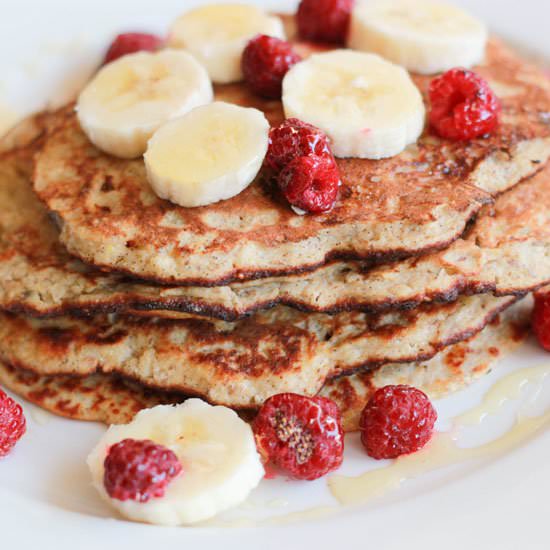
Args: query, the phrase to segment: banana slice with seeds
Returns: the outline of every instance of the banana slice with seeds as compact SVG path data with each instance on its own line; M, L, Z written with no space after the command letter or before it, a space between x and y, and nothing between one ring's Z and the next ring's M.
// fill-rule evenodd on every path
M391 61L419 74L432 74L445 71L456 66L469 68L483 60L488 34L487 29L483 23L456 7L437 0L373 0L357 4L352 13L351 26L347 45L353 49L376 53Z
M157 195L185 207L193 207L205 205L228 199L242 192L255 178L261 167L268 148L269 123L261 111L221 102L216 102L195 109L183 117L167 123L151 139L144 157L150 183Z
M241 58L245 47L249 40L260 33L283 39L285 35L283 24L280 18L273 16L254 6L243 4L212 4L195 9L182 15L173 25L169 34L169 46L177 48L184 48L194 55L207 69L213 81L217 83L228 83L242 80Z
M352 157L378 159L394 156L404 150L407 145L416 141L423 131L425 119L425 109L421 94L404 69L386 61L377 55L347 50L336 50L326 53L316 54L290 69L283 81L283 103L286 116L297 118L321 128L330 138L333 152L338 157Z
M125 56L103 67L81 93L77 103L77 112L80 125L89 138L99 149L120 158L136 158L144 153L149 139L162 124L173 118L183 115L195 107L209 103L213 100L212 84L205 69L188 53L175 50L166 50L156 53L142 52Z

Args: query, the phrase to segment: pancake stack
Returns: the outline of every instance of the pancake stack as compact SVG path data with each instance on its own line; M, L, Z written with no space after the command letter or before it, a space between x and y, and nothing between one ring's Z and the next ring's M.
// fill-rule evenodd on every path
M267 171L237 197L208 206L187 209L156 197L148 182L143 160L119 160L95 149L80 128L72 105L28 119L2 139L0 160L0 382L23 397L67 417L108 422L125 422L141 407L180 401L193 394L251 415L269 396L283 392L329 396L341 406L346 430L357 430L358 415L375 388L394 383L413 384L437 398L461 387L488 371L498 357L522 340L530 302L521 298L550 280L550 79L497 40L490 40L484 65L474 68L493 88L503 103L501 125L492 135L466 142L450 142L437 138L427 129L421 139L398 156L384 160L340 159L342 185L336 207L326 214L301 216L292 211L272 185ZM240 84L217 86L216 99L262 110L273 126L284 119L281 102L261 100ZM413 77L424 98L431 78ZM311 45L295 44L305 56Z

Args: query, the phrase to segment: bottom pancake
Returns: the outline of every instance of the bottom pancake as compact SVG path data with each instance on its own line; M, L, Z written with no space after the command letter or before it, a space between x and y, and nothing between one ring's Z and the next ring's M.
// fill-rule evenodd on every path
M434 398L440 398L467 385L491 370L496 361L519 345L527 334L531 301L524 300L503 313L481 332L468 340L449 347L426 362L391 364L332 380L322 388L320 395L334 399L341 409L345 431L357 431L360 412L376 388L391 384L407 384L420 388ZM177 403L185 400L185 394L153 390L113 374L95 374L87 376L62 375L44 376L0 362L0 383L23 398L54 413L68 418L102 422L107 424L128 422L139 410L159 404Z

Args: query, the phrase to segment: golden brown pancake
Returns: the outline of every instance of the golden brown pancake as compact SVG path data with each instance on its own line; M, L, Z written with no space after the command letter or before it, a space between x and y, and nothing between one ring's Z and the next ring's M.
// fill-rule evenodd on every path
M41 375L0 362L0 384L27 400L57 415L72 419L102 422L106 424L119 424L129 422L138 411L157 405L183 402L186 396L165 392L152 390L116 376L100 374L85 376L60 375L54 376Z
M428 361L400 364L386 364L377 369L362 372L330 381L321 390L320 395L334 400L338 405L342 414L345 431L355 431L359 429L359 421L362 410L376 389L389 385L402 384L413 386L427 393L431 399L439 399L464 388L492 370L497 361L523 343L528 333L532 301L528 299L520 302L506 311L480 333L466 341L450 346Z
M493 291L497 294L519 294L550 280L550 167L497 198L493 207L485 207L468 233L445 251L368 270L361 263L341 262L322 267L312 273L292 277L268 279L217 287L168 287L137 282L120 275L103 273L70 256L59 241L59 234L46 209L33 192L29 182L33 155L40 146L43 133L56 117L44 116L26 120L15 130L20 148L0 154L0 308L33 316L157 310L156 314L166 316L169 310L207 315L229 320L234 320L256 310L277 304L283 304L309 311L378 310L412 305L433 300L452 300L462 293ZM12 136L3 141L16 141Z
M528 303L509 309L496 321L468 341L450 346L430 360L422 363L389 364L373 370L339 378L330 382L319 393L336 401L342 413L345 431L357 431L360 413L374 391L378 388L388 384L407 384L421 388L434 400L464 387L491 370L496 361L522 342L528 317ZM8 365L0 361L0 383L24 398L56 414L73 419L99 421L108 424L129 422L139 410L157 405L183 402L185 395L154 390L112 374L93 374L86 376L57 375L51 376L38 374Z
M177 320L103 317L94 319L57 318L45 321L0 312L0 358L9 364L42 374L69 374L88 375L96 372L113 373L130 378L152 387L201 396L212 402L239 408L254 408L272 395L287 392L315 395L327 379L389 362L407 362L432 357L443 348L477 333L499 313L515 302L515 297L496 298L489 295L462 297L454 303L440 305L428 304L413 311L397 311L379 315L350 312L336 315L306 314L290 308L277 307L233 323L194 317Z
M490 198L539 170L550 154L550 83L544 74L494 39L488 46L486 63L474 69L491 82L503 102L502 122L493 135L465 142L450 142L436 138L428 129L418 143L394 158L377 161L346 159L339 160L343 186L333 211L320 215L297 216L274 189L267 174L262 173L250 187L232 199L202 208L183 208L157 197L148 183L142 158L132 161L116 159L95 149L82 132L73 113L64 114L57 132L50 137L36 160L35 190L62 224L61 239L71 253L96 266L166 283L212 285L311 270L334 258L356 259L371 262L405 258L445 247L462 234L467 223ZM252 95L243 84L217 87L217 99L262 109L274 125L284 118L280 102L262 100ZM430 78L414 77L425 96ZM297 44L305 54L312 46Z

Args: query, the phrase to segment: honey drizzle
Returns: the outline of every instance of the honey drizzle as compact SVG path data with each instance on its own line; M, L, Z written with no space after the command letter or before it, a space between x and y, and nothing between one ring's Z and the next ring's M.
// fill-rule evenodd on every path
M516 371L500 380L487 392L481 404L470 411L455 418L450 431L436 434L428 446L419 452L398 458L389 466L370 471L356 477L332 476L328 481L329 488L334 497L343 505L352 505L363 504L401 486L404 481L437 469L471 460L500 455L520 445L550 426L550 410L539 416L529 417L519 414L513 427L500 437L480 446L466 448L457 446L458 434L462 428L481 423L486 416L496 414L507 401L519 398L523 387L531 383L540 385L550 373L550 366L540 366Z

